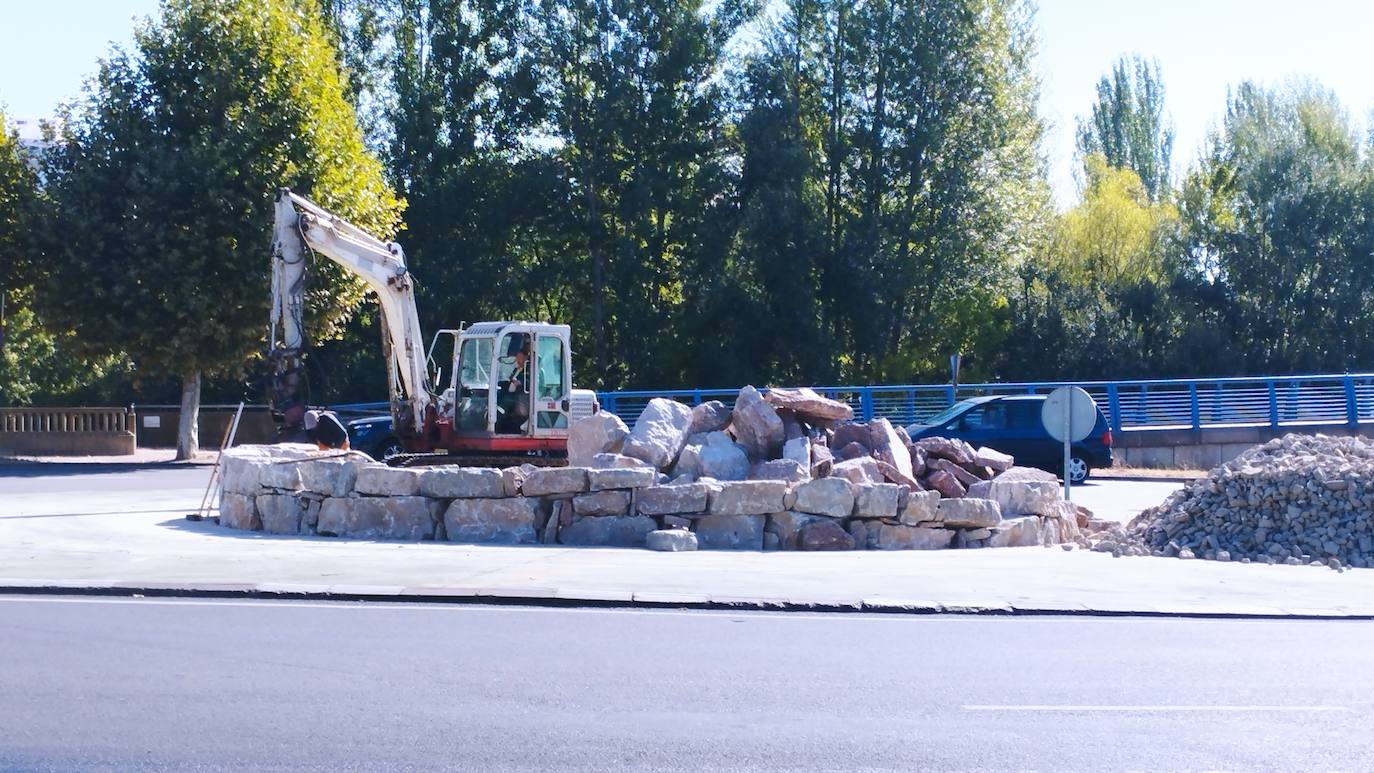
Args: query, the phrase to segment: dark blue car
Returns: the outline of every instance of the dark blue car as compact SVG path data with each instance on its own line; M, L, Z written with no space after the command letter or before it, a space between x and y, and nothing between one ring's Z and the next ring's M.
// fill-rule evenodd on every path
M964 440L975 447L986 446L1014 456L1018 465L1035 467L1063 475L1063 444L1053 439L1045 429L1041 420L1041 412L1045 399L1044 395L981 396L963 400L924 422L907 428L913 440L924 437L939 436ZM1112 463L1112 436L1107 420L1099 408L1096 425L1086 439L1071 446L1069 478L1074 484L1086 480L1094 469L1110 467Z
M372 456L375 460L382 461L397 454L404 453L404 449L393 430L392 418L388 416L371 416L344 422L349 434L351 447Z

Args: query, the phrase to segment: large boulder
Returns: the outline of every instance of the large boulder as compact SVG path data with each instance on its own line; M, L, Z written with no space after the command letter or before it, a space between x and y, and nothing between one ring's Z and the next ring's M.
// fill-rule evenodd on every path
M899 517L902 524L914 526L921 523L937 521L940 519L939 512L939 505L941 501L941 494L937 491L909 492L906 504Z
M808 524L819 521L832 520L824 516L791 511L769 514L765 529L766 533L775 535L778 549L787 550L800 550L800 530Z
M843 449L853 443L858 443L863 449L869 449L872 441L872 434L867 423L862 422L849 422L835 426L833 436L830 441L830 447L837 449ZM869 451L865 450L864 455Z
M913 477L905 475L897 470L894 466L884 461L875 459L879 472L887 482L897 484L911 491L922 491L926 488L920 481Z
M882 483L884 479L876 460L868 456L862 456L833 464L830 476L844 478L855 484Z
M682 484L653 486L641 489L637 492L637 509L640 514L653 516L672 515L689 515L705 512L708 505L711 488L707 483L688 483Z
M791 459L780 459L756 463L749 469L748 480L781 480L795 483L810 480L810 475L806 467Z
M975 451L974 461L975 465L986 467L996 472L1003 472L1010 469L1014 466L1014 457L988 447L980 447Z
M267 493L259 477L263 475L272 476L279 471L268 468L281 467L288 471L285 475L296 475L294 462L309 459L320 454L315 446L306 444L274 444L270 445L242 445L225 450L220 460L220 469L223 491L250 496ZM274 487L292 489L298 488L298 481L292 481L291 485Z
M284 535L309 534L313 532L321 505L320 500L290 495L267 494L256 497L255 502L262 521L262 530L267 533Z
M963 498L959 499L941 499L938 506L939 519L947 527L967 528L972 529L996 526L1002 521L1001 511L997 502L988 499Z
M763 515L784 511L789 485L783 481L765 480L725 482L712 491L708 506L710 514L730 516Z
M629 434L629 430L622 420L614 414L605 411L601 411L574 422L569 429L567 442L568 464L574 467L592 467L593 457L603 453L619 453Z
M775 408L752 386L746 386L739 393L734 408L731 425L731 431L753 460L765 460L778 458L785 438L785 427Z
M316 529L320 535L366 539L421 540L434 538L437 513L440 503L418 496L389 496L381 497L329 498L323 501L318 517Z
M855 485L855 505L854 516L861 518L875 518L894 519L898 517L899 501L903 487L888 483Z
M986 543L988 547L1025 547L1041 545L1043 523L1040 517L1031 515L1005 520L990 529L991 533Z
M842 518L850 516L854 509L854 484L841 476L815 479L801 484L794 489L796 497L793 507L797 511L827 516L834 518Z
M886 418L877 418L869 423L870 440L869 445L877 459L892 466L898 474L909 480L914 477L912 459L906 443Z
M658 475L656 471L648 467L593 469L588 471L589 483L589 490L593 492L614 489L627 489L640 488L654 485L657 481Z
M540 541L536 530L541 513L539 500L526 497L497 499L460 499L453 502L444 514L444 521L448 541L461 543L516 544L535 544Z
M694 551L698 549L698 541L695 534L685 529L663 529L649 532L645 540L645 547L652 550L670 552Z
M609 490L604 490L593 493L580 495L573 498L574 513L583 516L623 516L627 514L630 504L631 497L627 491Z
M768 390L766 399L776 407L788 409L804 421L813 424L850 420L854 416L853 409L847 404L824 397L810 388L785 389L775 387Z
M707 477L725 481L746 479L750 468L750 462L747 450L744 446L733 441L727 433L717 431L706 435L703 443L698 449L696 463L693 469L680 470L690 472L700 477Z
M263 524L253 496L225 491L221 496L219 506L219 524L225 527L249 531L255 531L262 530Z
M730 407L718 400L713 400L696 405L691 411L691 418L687 431L688 435L721 431L725 430L731 423L733 413Z
M420 471L419 490L420 495L435 498L497 498L505 496L505 485L502 471L494 468L467 468L446 466L428 468Z
M928 457L936 457L946 459L957 464L972 464L974 460L974 455L965 443L954 439L932 436L913 441L913 446L921 448L927 453Z
M942 549L950 547L955 535L953 530L941 528L930 528L895 525L877 522L869 522L868 529L868 549L887 550L917 550Z
M1003 514L1007 517L1030 514L1045 516L1058 516L1062 502L1062 492L1057 482L1049 481L1006 481L999 478L989 481L981 481L969 487L967 496L992 500L998 503Z
M1015 466L997 476L996 480L1005 482L1018 481L1048 481L1052 482L1059 481L1059 477L1052 473L1036 468Z
M942 497L951 498L960 498L966 494L966 489L955 476L945 470L937 470L928 474L925 480L926 484L940 493Z
M594 546L633 547L645 547L647 535L657 529L657 525L653 519L646 516L607 515L609 516L590 516L575 518L569 525L561 527L558 532L558 542L567 545Z
M763 550L763 542L765 517L761 515L707 515L694 521L694 530L701 550Z
M525 497L568 495L586 492L589 486L589 472L586 468L565 467L561 468L541 468L528 472L520 488Z
M812 451L812 442L809 437L801 436L785 441L781 458L797 462L809 474L812 469L813 460Z
M407 468L394 468L379 464L363 466L358 470L354 488L357 493L366 495L392 497L419 495L421 470Z
M589 465L590 469L639 468L657 471L654 467L645 461L617 453L601 453L593 456Z
M962 485L966 488L980 482L983 480L963 467L943 458L936 458L928 462L928 467L933 470L943 471L953 476Z
M799 543L801 550L814 551L851 550L855 548L855 539L834 520L824 519L801 526Z
M353 493L358 471L362 465L358 460L345 457L334 457L300 462L297 466L302 490L328 497L346 497Z
M685 443L692 415L691 409L682 403L664 398L654 398L647 404L624 443L621 454L640 459L659 469L667 469L673 464Z

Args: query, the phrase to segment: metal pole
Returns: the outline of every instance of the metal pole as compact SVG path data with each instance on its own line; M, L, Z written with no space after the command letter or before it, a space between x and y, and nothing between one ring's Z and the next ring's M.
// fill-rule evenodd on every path
M1070 399L1065 407L1063 423L1063 462L1064 498L1066 502L1071 501L1070 464L1070 434L1072 413L1071 409L1073 401ZM1072 398L1071 392L1066 395Z

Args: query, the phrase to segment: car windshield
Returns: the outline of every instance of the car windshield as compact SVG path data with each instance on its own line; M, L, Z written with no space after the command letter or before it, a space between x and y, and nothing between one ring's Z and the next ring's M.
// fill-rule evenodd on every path
M975 399L968 399L956 403L943 411L933 416L923 420L920 423L928 425L937 425L942 424L961 414L969 408L976 404Z

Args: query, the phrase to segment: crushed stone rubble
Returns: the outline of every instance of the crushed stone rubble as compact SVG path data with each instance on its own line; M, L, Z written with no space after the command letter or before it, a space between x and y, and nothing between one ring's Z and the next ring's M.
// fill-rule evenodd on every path
M1361 437L1291 434L1254 447L1169 496L1162 504L1142 512L1127 525L1091 522L1079 544L1116 555L1141 555L1254 563L1325 566L1335 569L1374 566L1374 441Z
M322 457L308 446L243 446L225 453L219 524L277 534L500 544L550 544L637 547L666 551L725 549L780 550L892 550L1053 545L1079 541L1090 514L1063 501L1055 475L1017 466L1010 455L937 436L915 440L885 419L857 422L850 406L805 388L761 390L742 388L732 406L716 400L694 406L659 398L650 400L632 427L604 410L570 427L567 467L516 466L502 470L454 467L392 468L357 454L344 458Z

